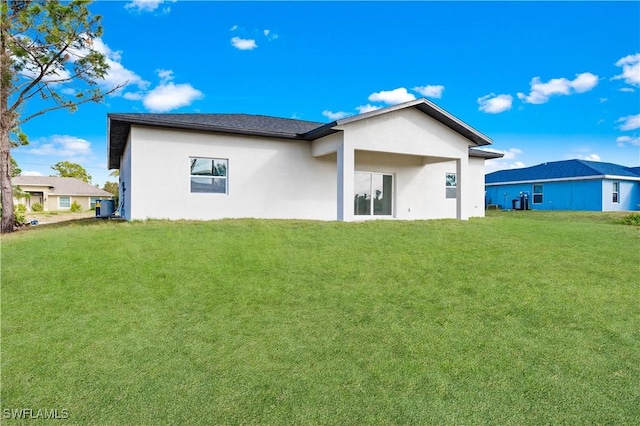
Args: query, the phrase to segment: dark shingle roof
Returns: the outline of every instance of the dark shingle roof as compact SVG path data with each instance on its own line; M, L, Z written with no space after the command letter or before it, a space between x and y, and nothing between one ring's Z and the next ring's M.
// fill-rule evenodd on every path
M496 183L548 180L573 178L606 176L614 176L634 178L640 178L640 173L636 172L631 168L611 163L589 161L573 159L569 160L545 163L530 167L524 168L498 171L485 175L485 184Z
M12 185L19 186L24 190L28 191L30 186L45 186L51 188L51 194L60 195L106 197L112 197L112 194L99 188L93 186L79 179L67 177L45 176L18 176L12 178Z

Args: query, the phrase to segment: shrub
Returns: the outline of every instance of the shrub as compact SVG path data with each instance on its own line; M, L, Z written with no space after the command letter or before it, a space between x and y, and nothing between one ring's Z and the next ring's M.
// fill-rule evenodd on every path
M70 211L73 212L79 212L83 209L77 201L75 201L71 204L70 209Z
M34 203L31 207L31 211L34 212L40 212L44 211L44 208L42 204L40 203Z
M626 216L621 219L621 223L628 225L640 226L640 212L635 212Z
M25 223L26 221L26 212L27 210L26 205L20 204L18 204L14 206L14 210L15 222L17 225L21 225Z

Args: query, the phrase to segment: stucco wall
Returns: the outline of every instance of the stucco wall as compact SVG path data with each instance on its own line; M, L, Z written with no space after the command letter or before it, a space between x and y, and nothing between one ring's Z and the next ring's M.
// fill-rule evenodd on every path
M69 211L71 207L59 207L60 199L61 195L48 193L50 187L44 186L40 187L36 186L30 186L25 188L26 192L37 193L43 192L43 195L38 195L34 194L28 199L24 198L14 199L14 204L24 204L30 212L32 206L36 203L42 203L44 211ZM81 207L85 211L90 209L90 201L91 197L87 196L66 196L62 195L62 197L69 197L70 201L69 205L77 202Z
M313 142L284 140L154 128L133 125L121 160L120 179L127 190L119 195L124 204L122 215L128 219L165 218L174 219L214 219L235 217L362 220L353 214L353 183L355 171L391 173L394 177L394 217L400 219L464 218L484 215L484 158L468 158L469 141L442 124L415 109L409 108L345 124L339 132ZM190 192L189 157L228 159L228 194L219 194ZM460 199L446 199L446 173L458 173ZM344 187L339 187L338 163L345 161ZM341 216L342 205L346 214Z
M129 219L163 218L178 219L209 219L250 217L259 218L292 218L335 220L336 180L335 156L330 155L314 158L311 154L311 144L306 141L273 140L252 137L180 131L132 126L128 151L123 158L123 163L130 159L131 176L123 176L124 180L129 182L128 194L126 199L125 216ZM190 192L190 157L228 159L228 194L222 194Z

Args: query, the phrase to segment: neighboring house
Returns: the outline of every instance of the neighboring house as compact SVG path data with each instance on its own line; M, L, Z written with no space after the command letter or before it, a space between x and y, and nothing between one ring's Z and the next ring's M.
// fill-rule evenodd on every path
M12 177L12 185L18 187L24 192L28 193L30 197L22 198L18 200L14 200L14 203L23 204L30 210L35 203L41 204L45 211L52 211L69 210L73 202L77 202L83 210L88 210L95 207L95 201L103 199L110 199L114 196L108 192L93 186L78 179L66 177L22 176Z
M243 114L108 114L108 168L120 170L120 213L127 219L165 218L172 219L267 218L332 220L349 221L376 218L414 219L455 218L462 219L484 215L484 161L503 156L475 148L492 144L490 139L427 100L421 99L326 123Z
M485 176L486 202L490 205L497 205L504 209L512 209L514 200L519 199L520 195L527 195L530 209L547 210L627 211L632 210L640 210L640 167L630 168L610 163L588 161L575 159L570 160L544 163L533 167L496 171Z

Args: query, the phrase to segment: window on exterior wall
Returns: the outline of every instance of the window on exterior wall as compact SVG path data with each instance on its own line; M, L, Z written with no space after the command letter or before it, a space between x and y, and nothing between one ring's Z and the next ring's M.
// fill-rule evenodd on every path
M612 199L613 203L619 203L619 182L613 182L613 188Z
M191 158L190 160L190 189L192 193L217 193L226 194L228 190L228 180L227 176L228 166L228 159L202 158Z
M90 209L95 209L96 205L96 202L101 199L98 197L90 197Z
M393 176L388 174L365 172L356 172L354 186L354 214L359 216L366 215L392 216L392 199Z
M533 204L542 204L543 202L543 185L539 184L535 185L533 185Z
M70 197L59 197L59 208L70 208L71 206Z
M457 196L457 175L454 173L447 173L446 176L446 198L449 199L455 199Z

